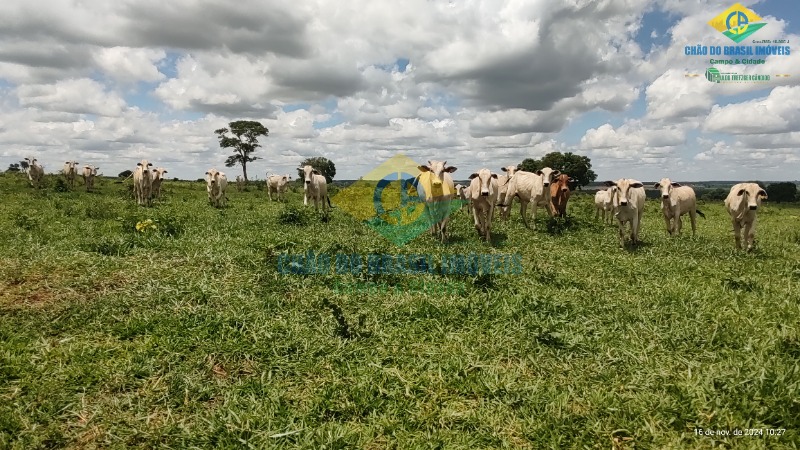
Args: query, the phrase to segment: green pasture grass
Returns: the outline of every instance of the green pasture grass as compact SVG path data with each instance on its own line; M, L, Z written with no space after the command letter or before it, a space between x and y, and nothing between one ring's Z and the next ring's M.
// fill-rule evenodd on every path
M327 221L302 204L302 190L294 185L285 202L269 202L261 185L240 193L229 185L229 208L218 210L208 204L203 183L164 181L164 196L151 208L137 207L125 184L99 178L96 193L54 191L55 177L47 177L42 191L30 188L22 176L3 175L0 184L0 448L464 448L798 448L800 408L800 207L765 203L758 215L757 248L752 254L734 250L730 222L721 202L702 203L696 238L686 220L681 237L667 237L657 202L647 202L640 247L620 249L616 227L594 221L592 198L577 193L569 204L570 221L551 224L540 209L534 231L522 226L517 203L508 222L494 221L492 243L481 242L464 207L451 218L451 242L442 245L427 232L400 248L336 207ZM276 269L280 254L310 251L330 253L520 254L523 272L503 275L283 274ZM762 430L764 436L700 436L697 430Z

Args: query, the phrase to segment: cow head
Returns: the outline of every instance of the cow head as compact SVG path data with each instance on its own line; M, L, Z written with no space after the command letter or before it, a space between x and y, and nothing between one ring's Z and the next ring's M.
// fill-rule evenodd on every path
M150 163L146 160L144 158L141 162L137 163L137 168L141 167L142 171L146 173L148 170L152 165L152 163Z
M757 210L761 203L762 199L767 199L767 192L755 183L746 183L736 192L736 196L743 197L743 201L746 201L749 210Z
M552 181L560 175L560 171L552 169L548 167L544 168L535 172L535 173L543 177L543 184L545 187L549 186Z
M661 193L661 198L665 200L670 198L671 191L674 187L678 187L682 186L677 182L673 182L668 178L662 178L659 182L654 184L653 187L657 189L660 189Z
M152 169L153 175L153 179L156 180L161 180L164 178L163 174L168 173L168 171L162 167L161 167L157 169Z
M564 192L569 192L571 188L570 184L572 180L567 174L560 174L555 180L559 191Z
M211 187L218 185L220 177L223 175L222 172L217 171L215 168L213 168L206 172L206 181L208 186Z
M474 191L477 185L478 192L474 192L473 195L478 194L481 196L488 196L493 195L496 184L493 187L492 179L497 179L497 174L492 174L489 169L482 169L478 172L470 175L469 179L473 180L471 186Z
M508 178L512 177L516 172L520 170L518 166L509 165L501 168L502 171L507 172L507 174Z
M616 181L606 181L605 185L613 188L612 191L612 199L614 200L614 204L624 207L628 206L629 202L628 198L629 196L629 190L632 188L639 188L644 187L642 183L635 180L622 178Z
M429 160L427 165L421 165L417 168L422 172L431 172L433 176L432 181L433 186L441 186L444 179L444 173L453 173L458 169L455 167L446 165L446 161L442 162L438 161L433 161Z
M305 165L305 166L301 168L303 170L304 178L304 184L307 186L311 184L313 174L314 175L321 175L321 172L318 170L309 165Z

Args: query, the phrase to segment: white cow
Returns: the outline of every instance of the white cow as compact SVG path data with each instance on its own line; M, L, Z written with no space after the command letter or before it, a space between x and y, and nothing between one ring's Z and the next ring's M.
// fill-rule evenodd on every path
M488 242L491 238L490 233L492 220L495 207L498 199L499 191L497 179L498 174L492 174L490 170L484 168L469 176L471 183L468 189L468 193L473 203L473 207L474 225L479 234Z
M28 165L27 173L31 186L35 188L39 188L44 174L44 167L38 164L37 159L33 158L24 158Z
M607 223L611 224L613 220L613 201L612 203L613 188L609 188L604 190L598 190L595 195L595 206L596 210L595 219L599 219L602 213L602 223Z
M91 192L94 187L94 181L97 174L99 167L91 165L84 166L81 174L84 181L85 187L87 192Z
M612 202L614 210L614 217L618 219L620 244L624 249L625 241L624 232L626 223L630 222L631 226L631 232L630 236L633 244L640 243L639 235L645 204L646 196L644 188L642 183L633 179L622 178L616 181L605 181L606 186L612 187Z
M152 169L152 179L151 194L152 198L160 198L161 193L161 189L162 183L164 179L164 174L169 172L164 168L160 167L156 169Z
M447 224L449 220L451 203L456 194L453 180L450 174L458 170L453 166L447 166L445 161L433 161L429 160L427 165L417 166L421 173L415 178L414 184L420 199L425 205L425 218L431 226L430 231L443 242L447 239Z
M225 195L227 187L227 179L224 173L213 168L206 172L207 191L210 204L216 208L225 207L227 199Z
M472 203L471 198L469 192L469 186L465 186L460 184L455 184L454 188L456 192L456 198L460 199L461 205L459 211L465 204L467 207L467 214L472 214Z
M767 192L756 183L740 183L733 186L724 202L732 221L736 248L741 250L742 229L743 229L748 252L753 249L756 224L756 214L762 200L767 198Z
M304 205L308 205L309 198L314 202L315 209L318 213L320 201L322 205L323 214L327 215L330 209L330 199L327 193L327 183L326 179L319 170L315 169L309 165L305 165L302 169L304 176Z
M241 175L237 175L235 182L236 182L236 188L238 192L241 192L243 190L244 186L244 180Z
M511 165L500 168L507 174L498 176L498 184L499 194L498 199L499 203L496 210L500 210L500 215L503 220L507 220L509 218L514 198L511 198L507 206L503 206L502 202L504 201L507 191L508 191L510 178L519 170L518 166Z
M554 177L560 176L560 171L546 167L534 173L518 170L511 175L507 184L508 186L505 197L501 203L501 207L510 207L515 196L519 196L521 205L520 212L526 227L530 226L527 224L526 210L529 203L532 208L533 230L535 226L536 211L538 207L544 207L551 217L554 213L551 206L551 199L550 184Z
M62 170L62 171L71 189L74 187L75 180L77 176L77 171L78 161L66 161Z
M141 162L137 163L137 166L133 173L134 187L134 194L138 204L140 205L149 206L152 204L151 194L152 184L152 177L150 167L153 164L143 159Z
M276 175L268 176L267 181L267 187L269 199L272 200L272 193L275 192L276 194L276 199L280 200L284 193L288 183L291 179L290 175L286 174L287 175Z
M665 221L668 234L680 234L682 226L681 216L688 213L690 217L693 236L696 234L696 213L705 219L705 215L696 207L696 196L694 190L688 186L683 186L676 182L672 182L669 178L662 178L659 182L654 184L654 188L661 190L661 206Z

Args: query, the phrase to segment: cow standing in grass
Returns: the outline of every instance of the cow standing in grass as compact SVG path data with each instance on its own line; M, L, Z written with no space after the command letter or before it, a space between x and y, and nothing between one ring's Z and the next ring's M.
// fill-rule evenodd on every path
M606 181L605 184L612 188L612 202L614 210L614 216L618 221L618 225L620 244L624 249L625 241L625 225L630 222L631 228L630 237L632 244L639 244L639 235L645 203L646 197L643 184L637 180L622 178L616 181Z
M498 174L492 174L489 169L483 169L469 176L471 183L468 189L468 194L472 200L473 205L474 225L480 236L488 242L492 239L490 233L494 210L497 203L499 192L497 180Z
M64 165L62 172L65 177L70 188L74 188L75 180L77 176L77 171L78 161L67 161Z
M86 192L91 192L94 187L94 182L99 168L92 165L87 165L83 167L82 173L82 177L84 181Z
M446 161L429 161L427 165L417 166L421 173L417 176L414 182L420 199L424 204L425 217L429 224L431 233L436 236L444 243L447 238L447 225L450 214L451 201L456 195L453 179L450 174L456 171L456 167L446 165Z
M320 171L309 165L305 165L302 169L304 176L304 205L308 205L309 198L314 202L315 209L318 213L320 203L322 204L323 214L327 215L331 207L330 200L327 191L327 181Z
M289 181L292 178L288 175L276 175L268 176L266 185L267 183L268 196L271 201L272 199L272 193L275 192L277 200L281 200Z
M164 167L160 167L156 169L152 169L152 185L151 190L152 194L152 198L160 198L161 194L161 189L164 178L164 174L169 173Z
M244 188L244 180L241 175L237 175L235 182L236 184L236 188L238 192L242 192Z
M39 165L36 158L25 158L25 160L28 164L27 172L29 180L31 186L38 189L41 185L41 181L44 174L44 170L43 166Z
M751 251L755 243L755 233L757 212L762 200L767 198L767 192L756 183L740 183L733 186L724 202L726 209L731 217L736 249L742 249L742 230L747 246L747 251Z
M676 182L672 182L669 178L662 178L659 182L654 184L654 188L660 189L661 195L661 206L666 226L666 230L669 235L675 234L679 236L682 226L681 216L688 213L690 217L693 237L696 233L696 215L698 214L705 219L705 215L701 211L697 209L695 192L690 186L683 186Z
M550 187L551 195L551 207L553 212L553 216L565 217L566 215L567 204L571 195L570 184L574 182L568 175L562 173L556 177Z
M595 219L599 219L602 213L602 223L606 223L611 224L613 221L613 204L612 200L613 192L613 188L609 188L604 190L600 190L596 192L594 201L596 210Z
M517 170L509 177L508 186L504 199L500 202L502 207L511 207L514 197L518 196L521 204L520 212L525 226L529 227L526 215L526 210L529 203L532 208L531 212L534 230L535 226L536 211L538 207L543 207L552 216L550 185L554 177L560 176L560 172L547 167L534 173Z
M224 173L213 168L206 172L206 178L208 198L211 205L217 208L221 208L226 206L226 199L227 179Z
M152 181L151 168L152 164L145 160L140 161L133 173L134 187L134 194L138 204L144 206L150 206L152 203L151 188L152 190Z

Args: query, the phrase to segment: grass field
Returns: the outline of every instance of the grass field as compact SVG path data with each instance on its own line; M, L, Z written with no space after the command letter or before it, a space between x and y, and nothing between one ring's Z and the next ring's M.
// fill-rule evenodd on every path
M43 448L465 448L798 448L800 441L800 207L768 204L759 213L756 252L734 251L730 222L721 202L699 204L706 216L695 239L687 222L682 237L667 237L657 202L648 201L639 249L622 250L614 227L593 222L592 198L577 194L569 206L572 226L552 234L540 214L535 232L522 227L516 203L509 223L494 222L494 247L480 241L465 210L453 217L451 243L443 246L426 234L399 248L337 208L326 224L309 213L295 214L297 225L280 224L286 204L267 202L265 191L229 192L229 209L217 211L208 205L203 183L165 182L165 198L149 209L138 207L122 185L99 179L99 193L33 191L20 176L4 175L0 185L0 448L28 449ZM282 275L275 265L281 252L303 253L310 249L331 253L520 254L523 273L502 275ZM696 430L761 430L764 436L698 436ZM289 194L288 205L302 205L301 194Z

